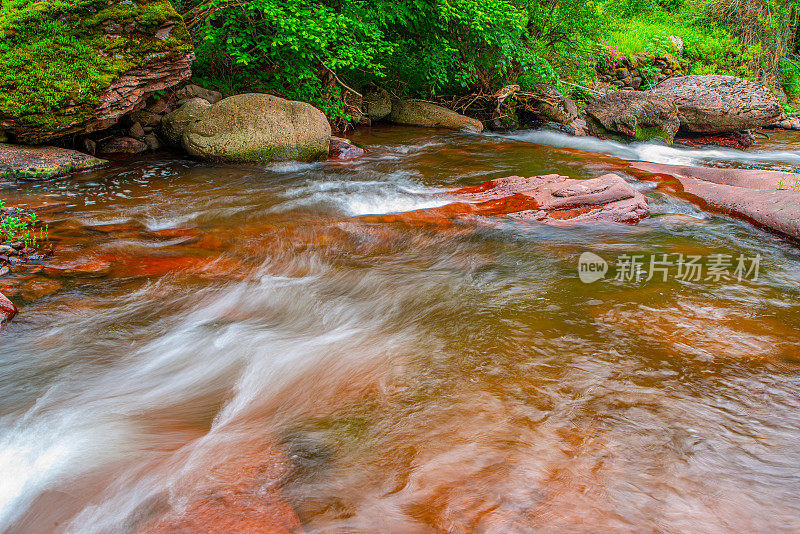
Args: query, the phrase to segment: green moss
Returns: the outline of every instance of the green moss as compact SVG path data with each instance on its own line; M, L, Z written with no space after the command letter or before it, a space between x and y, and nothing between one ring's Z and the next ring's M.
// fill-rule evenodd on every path
M647 141L658 138L664 140L668 145L672 145L673 141L672 136L670 136L668 132L663 129L656 127L645 127L637 126L635 132L635 139L638 141Z
M151 54L166 52L171 55L186 54L193 48L184 24L177 24L167 40L154 39L153 32L167 21L181 19L168 0L125 0L109 5L107 0L85 0L38 2L27 0L14 0L0 9L0 34L7 37L0 42L0 116L16 117L23 125L43 131L58 130L87 119L97 104L100 95L115 79L128 70L141 66L152 60Z
M31 167L24 169L0 169L0 180L42 181L61 176L64 176L70 173L95 167L105 164L108 161L96 158L92 158L78 163L73 163L48 167Z

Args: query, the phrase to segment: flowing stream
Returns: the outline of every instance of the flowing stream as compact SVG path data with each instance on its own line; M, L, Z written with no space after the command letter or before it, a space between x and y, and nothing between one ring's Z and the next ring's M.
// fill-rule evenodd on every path
M49 270L0 278L0 290L10 294L22 311L0 335L0 533L269 532L267 515L290 531L317 532L798 532L800 519L800 247L742 221L707 213L648 182L629 180L649 199L652 215L637 226L558 228L501 219L436 225L373 216L447 204L440 187L473 185L495 177L554 173L589 179L615 169L619 160L797 170L800 162L793 133L775 133L748 152L611 143L541 132L495 136L375 127L352 137L370 150L365 158L337 163L214 166L163 157L145 157L59 181L0 189L6 204L51 205L45 215L58 250ZM624 254L760 256L758 280L605 279L588 285L578 279L578 257L587 250L610 261Z

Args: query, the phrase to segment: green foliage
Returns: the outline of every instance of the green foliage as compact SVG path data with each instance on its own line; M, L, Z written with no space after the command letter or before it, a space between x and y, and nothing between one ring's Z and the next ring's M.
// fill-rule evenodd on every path
M685 48L684 55L689 62L689 74L728 74L743 77L750 77L748 66L753 57L760 52L758 45L746 47L726 29L705 20L702 14L695 9L686 7L676 12L657 9L625 20L619 20L608 36L608 40L616 46L623 55L642 53L651 57L655 54L675 53L675 49L669 39L671 35L682 39Z
M556 73L544 58L536 41L529 38L529 2L513 2L505 0L379 0L371 2L351 0L330 0L326 2L307 0L210 0L207 25L202 31L195 73L228 93L246 89L276 92L293 99L310 101L330 116L342 116L344 111L340 97L343 83L358 85L377 80L399 92L424 96L442 92L464 92L468 90L486 90L515 81L521 74L527 82L556 80Z
M781 81L785 92L788 98L800 98L800 66L794 61L784 57L781 62ZM793 109L792 113L798 111Z
M0 34L6 37L0 41L0 115L19 117L26 123L46 129L54 129L80 120L91 112L98 101L99 94L120 74L145 63L149 54L167 51L172 54L189 52L192 48L188 33L181 27L176 27L169 39L162 41L152 37L153 30L167 21L179 17L168 0L113 2L102 0L53 0L45 3L32 0L13 0L4 2L0 11ZM119 36L108 34L107 23L119 24ZM74 106L73 112L68 115L62 111L68 106Z

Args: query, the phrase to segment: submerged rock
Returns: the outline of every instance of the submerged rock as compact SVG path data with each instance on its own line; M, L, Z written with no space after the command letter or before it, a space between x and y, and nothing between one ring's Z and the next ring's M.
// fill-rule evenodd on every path
M643 92L633 91L616 91L591 100L586 108L587 120L590 131L599 137L621 137L625 140L647 141L658 137L671 145L680 125L677 108L668 98Z
M756 129L775 123L782 115L781 105L770 89L765 86L731 76L715 75L693 75L673 78L660 82L650 93L670 98L677 106L682 130L698 133L720 133Z
M483 124L478 120L460 114L447 108L426 101L414 100L392 100L392 111L387 118L388 121L398 124L415 126L445 128L455 130L466 130L478 132L483 131Z
M310 161L328 157L331 129L326 117L321 111L304 102L292 101L266 94L251 93L228 97L209 107L198 112L194 120L189 123L182 135L182 145L188 154L205 160L239 162L295 160Z
M15 305L7 298L0 292L0 327L4 326L8 322L16 315L18 311Z
M20 8L8 10L0 20L0 34L5 34L4 45L0 50L0 131L6 131L19 142L37 144L74 134L83 134L105 129L115 124L120 117L144 106L148 96L188 79L194 54L191 38L181 17L168 0L76 0L71 2L18 2Z
M0 179L39 180L44 180L64 175L79 170L86 169L104 164L107 161L73 150L48 146L35 147L4 144L0 144Z

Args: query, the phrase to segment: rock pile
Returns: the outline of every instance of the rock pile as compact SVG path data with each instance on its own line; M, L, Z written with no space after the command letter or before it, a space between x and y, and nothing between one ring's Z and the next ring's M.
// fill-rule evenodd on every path
M665 80L686 75L688 71L688 65L685 60L677 58L669 54L665 54L651 58L638 54L620 57L617 61L597 66L598 78L600 82L617 89L646 90Z

